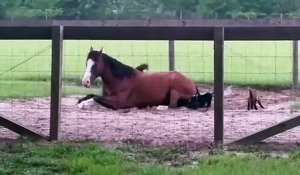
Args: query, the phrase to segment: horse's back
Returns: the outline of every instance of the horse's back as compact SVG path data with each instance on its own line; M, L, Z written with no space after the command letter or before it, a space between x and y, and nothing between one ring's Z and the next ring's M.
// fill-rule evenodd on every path
M169 88L169 90L174 89L174 88L185 93L191 93L191 95L194 95L196 92L195 85L193 81L192 80L181 73L176 71L170 71L168 72L162 72L146 73L142 74L142 76L141 81L150 82L151 82L150 87L154 82L153 86L156 86L162 88Z

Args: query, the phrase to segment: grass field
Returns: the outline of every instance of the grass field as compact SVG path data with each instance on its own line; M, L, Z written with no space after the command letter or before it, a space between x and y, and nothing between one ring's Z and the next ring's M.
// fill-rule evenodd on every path
M288 158L272 157L267 153L255 152L251 155L238 156L234 154L230 154L219 153L208 156L201 157L193 155L193 153L184 151L183 149L149 148L145 148L132 145L123 145L113 148L107 148L95 143L75 144L68 143L48 144L36 144L30 143L21 143L7 147L0 146L0 174L16 174L20 175L35 174L51 175L54 174L91 175L158 175L221 175L256 175L260 174L269 175L295 175L300 173L299 167L300 161L300 152L295 150L288 154Z
M272 85L289 85L291 82L291 74L292 46L290 41L269 41L265 42L255 41L251 42L235 41L235 42L225 42L225 81L228 83L244 85L249 84ZM0 94L2 98L13 97L21 97L44 96L49 94L49 85L51 65L51 52L50 41L30 41L0 41L0 79L1 87ZM166 71L168 68L168 41L64 41L63 77L67 85L64 89L64 95L76 93L99 92L99 89L86 89L74 86L74 83L79 82L84 71L86 55L89 50L90 46L100 49L103 46L105 52L119 59L120 61L133 66L146 62L148 63L151 71ZM195 81L212 83L213 79L213 43L208 41L175 41L176 69L190 77ZM6 71L18 64L21 65L10 71ZM28 59L25 63L19 64Z

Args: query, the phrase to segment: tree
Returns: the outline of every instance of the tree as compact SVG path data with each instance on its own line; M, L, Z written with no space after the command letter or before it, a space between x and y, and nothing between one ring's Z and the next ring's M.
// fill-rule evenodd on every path
M91 17L92 12L96 11L95 10L95 5L96 7L98 3L101 3L101 0L66 0L62 1L59 1L59 6L62 7L63 11L62 9L63 12L60 17L60 18L69 19L87 19Z
M238 5L237 0L226 0L228 1L220 0L199 0L199 4L197 7L197 12L204 18L232 18L236 14L240 13L241 8L239 4Z
M63 9L59 8L58 9L58 4L59 0L10 0L12 1L7 0L3 0L2 3L4 5L6 17L12 19L24 19L28 18L32 19L33 18L42 19L55 17L61 14Z
M245 18L250 19L270 17L275 14L278 15L283 14L284 16L293 17L300 15L300 0L216 0L0 0L0 19L57 19L134 19L157 18L192 18Z

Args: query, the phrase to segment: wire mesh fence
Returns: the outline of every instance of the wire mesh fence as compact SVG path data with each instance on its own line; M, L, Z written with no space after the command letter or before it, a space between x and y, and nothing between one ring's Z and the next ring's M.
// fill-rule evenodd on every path
M268 42L255 41L247 42L235 41L225 43L225 70L225 81L228 85L224 92L225 96L225 127L225 138L235 140L235 137L244 137L288 119L297 115L299 115L299 111L292 106L298 101L291 89L292 78L293 48L291 41L266 41ZM285 142L297 142L299 139L298 133L300 128L295 128L278 135L270 138L266 141ZM257 90L258 95L265 109L262 109L257 103L258 110L247 111L247 102L249 95L249 88ZM234 86L239 84L244 86Z
M103 51L125 64L134 67L142 63L149 63L149 72L156 71L168 71L168 41L68 41L64 41L63 69L63 91L61 125L61 133L62 139L73 140L96 140L112 142L134 142L159 145L167 144L206 143L213 141L213 106L207 111L196 111L184 109L174 110L164 110L160 108L146 109L141 110L133 109L126 113L119 111L112 111L94 103L81 109L76 106L77 99L89 93L101 94L101 81L93 87L88 89L81 86L81 79L85 70L85 61L89 50L91 46L99 50L103 47ZM289 87L291 83L292 57L292 46L290 41L272 41L264 42L256 41L250 42L236 41L234 42L225 42L225 77L226 87L224 92L225 96L225 142L232 141L296 115L298 111L290 106L297 106L297 97L291 94ZM10 118L46 135L49 133L50 88L51 56L50 41L1 41L0 68L0 99L1 115ZM175 41L175 70L183 73L197 83L201 93L213 92L213 41ZM266 109L255 111L247 111L248 86L258 90ZM299 138L299 129L297 128L270 139L271 141L296 142ZM1 128L1 136L8 137L17 136Z
M0 63L0 67L1 71L0 76L0 82L1 86L0 91L1 106L0 115L11 120L26 126L40 133L47 135L49 131L49 127L45 127L49 122L49 118L50 110L49 106L50 84L49 80L50 80L51 57L50 52L51 54L51 41L0 41L1 48ZM14 138L19 136L1 127L1 137L10 137Z

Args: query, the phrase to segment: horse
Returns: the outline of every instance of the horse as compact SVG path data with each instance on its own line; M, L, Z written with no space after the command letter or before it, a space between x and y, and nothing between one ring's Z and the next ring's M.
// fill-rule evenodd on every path
M130 108L136 107L139 108L149 107L163 105L168 101L168 107L173 109L178 107L177 102L180 100L185 100L189 99L196 94L195 83L189 78L177 71L161 72L142 72L122 63L111 56L103 52L103 48L99 51L95 50L91 47L86 59L86 70L82 80L82 85L87 88L91 87L91 83L98 77L101 77L102 81L110 91L109 96L101 96L93 95L88 98L83 99L85 100L92 98L96 102L103 106L114 110Z

